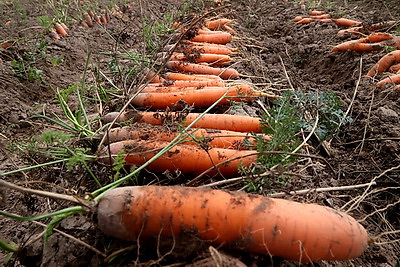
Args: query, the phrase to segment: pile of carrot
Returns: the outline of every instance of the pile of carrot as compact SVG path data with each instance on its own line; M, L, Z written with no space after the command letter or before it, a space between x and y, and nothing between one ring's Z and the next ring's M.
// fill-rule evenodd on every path
M209 20L199 27L197 34L189 40L183 40L175 53L159 53L160 58L170 55L166 66L172 71L159 75L146 68L146 78L148 82L132 100L130 104L136 107L159 110L159 112L141 111L136 112L112 113L107 114L103 119L105 123L110 122L118 115L118 122L130 120L135 123L130 127L121 127L112 129L106 133L107 146L98 154L98 160L106 164L113 164L113 159L123 150L126 165L141 165L147 161L171 141L178 136L177 125L185 126L191 123L202 114L196 113L189 113L180 118L178 113L166 112L167 109L189 106L202 108L209 107L222 98L218 105L225 105L237 101L250 101L265 94L256 90L252 84L238 81L227 81L239 77L239 73L235 69L227 67L233 60L230 56L237 50L226 45L232 38L233 29L229 27L233 21L229 19L223 19ZM219 114L205 114L183 138L179 144L149 165L147 169L159 173L178 170L185 175L202 173L209 170L208 175L216 175L225 177L237 175L239 171L239 166L248 167L258 159L255 152L256 142L252 134L261 132L259 119L247 116ZM269 136L258 134L258 138L269 140Z
M107 24L111 19L110 13L106 10L103 10L100 15L97 15L90 10L88 10L83 16L83 18L81 22L81 25L84 27L91 27L95 25L96 24Z
M63 23L55 23L54 28L51 29L49 35L52 38L59 40L63 37L67 36L68 35L67 31L70 29Z
M386 71L390 72L389 76L376 83L376 87L380 88L389 83L395 84L395 90L400 90L400 36L393 35L387 32L381 31L389 28L397 23L396 21L389 21L366 25L362 22L343 18L336 19L332 19L331 16L323 11L309 11L309 17L298 16L293 20L300 24L306 24L314 21L325 22L333 22L340 26L351 27L349 28L340 30L337 35L343 38L346 34L362 36L360 39L354 39L340 43L332 48L331 52L347 51L348 50L358 52L365 52L384 51L386 47L392 47L396 50L385 55L370 69L366 76L369 77L373 77L378 74Z

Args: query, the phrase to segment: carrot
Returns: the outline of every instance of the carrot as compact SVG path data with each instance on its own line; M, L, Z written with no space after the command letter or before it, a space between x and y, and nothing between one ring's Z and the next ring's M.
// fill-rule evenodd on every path
M13 42L7 41L3 43L2 43L1 47L4 49L7 49L13 45Z
M187 74L171 72L168 72L163 75L169 80L187 80L191 81L198 80L222 80L219 76L213 75Z
M315 21L311 18L307 17L305 18L304 18L296 22L298 24L307 24L313 22L311 21Z
M214 129L227 130L241 132L261 132L260 125L260 119L254 117L237 115L223 114L204 114L192 127L199 128ZM201 115L200 113L191 113L187 114L177 113L171 113L165 114L157 112L133 111L127 111L121 113L116 122L125 122L129 120L136 123L147 123L153 125L160 125L174 123L181 123L185 126L189 125ZM109 123L115 119L120 112L111 112L103 116L102 121L105 123Z
M255 138L246 133L225 130L203 129L197 129L195 130L191 130L186 134L189 134L183 143L187 145L197 145L200 143L204 143L212 147L221 148L238 149L240 150L254 148L256 144ZM170 142L181 133L166 127L143 124L140 125L119 127L112 129L106 133L106 144L126 140L154 140ZM270 136L266 135L260 135L260 137L266 140L270 140Z
M384 41L389 39L393 39L393 35L389 33L383 32L375 32L366 37L369 43L370 42L372 43Z
M250 101L255 97L264 95L262 93L254 90L248 84L242 84L229 87L207 87L203 89L193 90L163 92L147 93L139 93L131 102L131 104L140 107L155 109L164 109L168 107L173 107L177 103L183 101L186 103L195 107L206 107L210 106L219 99L226 93L226 97L217 104L222 105L229 104L230 101L239 102L246 101Z
M97 24L101 24L101 21L100 16L95 15L94 18L94 20Z
M60 24L66 32L67 31L70 29L64 24L64 23L60 23Z
M369 77L371 77L378 73L381 73L385 71L392 65L395 63L400 63L400 50L396 50L387 54L380 59L369 71L366 76Z
M389 67L389 71L393 73L396 72L398 72L400 69L400 63L398 64L396 64Z
M328 14L323 14L319 15L310 15L310 19L311 18L315 20L329 19L331 16Z
M325 11L321 11L313 10L314 11L310 11L309 14L311 16L316 16L326 14Z
M100 18L100 22L103 24L107 24L107 20L105 16L103 15L101 15Z
M393 47L397 49L400 49L400 37L398 36L393 36L393 38L382 41L381 44L385 46L389 46Z
M81 25L86 28L90 27L89 26L86 21L81 21Z
M357 21L349 19L341 18L337 18L339 19L333 19L333 23L334 21L336 25L340 26L344 26L348 27L355 26L362 24L362 22Z
M313 19L323 23L328 23L332 22L332 19L327 18L325 19Z
M221 66L226 65L232 62L233 60L229 55L211 54L204 54L206 53L198 54L194 54L186 55L183 53L174 53L170 56L172 57L168 60L177 61L182 61L187 60L191 62L203 63L204 62L214 66Z
M83 21L85 21L89 27L93 26L93 20L92 16L88 15L90 14L85 14L83 17Z
M55 29L51 29L48 35L52 38L58 40L60 40L60 36L56 31Z
M176 87L191 87L200 89L203 87L221 87L225 86L225 82L223 80L219 80L213 79L215 80L190 80L170 81L166 81L163 83L153 83L146 87L153 88L160 88L165 87L163 88Z
M232 54L238 50L238 48L234 48L224 45L208 43L194 42L187 41L183 43L183 44L179 46L178 50L181 51L185 51L189 53L198 53L215 54L219 54L228 55ZM169 49L173 46L171 45L170 45L165 47Z
M301 16L296 16L293 20L296 22L300 21L300 20L304 18Z
M58 34L61 34L62 36L66 36L67 34L66 30L58 23L54 23L56 24L54 26Z
M366 28L371 31L377 31L389 28L398 23L397 21L383 21L385 22L376 23L371 25Z
M241 150L217 148L213 148L206 150L198 146L181 144L176 146L163 155L158 158L146 167L147 171L162 173L166 171L174 172L178 170L185 175L198 175L220 163L227 162L214 168L216 169L208 174L212 175L219 174L223 176L234 176L239 174L238 166L249 166L257 161L257 155L252 150ZM118 155L120 151L124 151L125 155L125 165L142 165L152 158L161 149L168 145L169 142L158 141L154 140L126 140L117 142L111 143L100 152L97 158L100 162L109 165L113 164L113 159ZM239 159L233 159L236 157L243 157Z
M145 68L144 70L146 73L146 77L145 77L147 81L149 81L151 83L161 83L165 81L166 80L158 75L156 75L156 73L148 68Z
M205 22L207 28L211 30L216 30L221 29L225 26L229 25L233 23L233 20L225 18L221 18L221 19L210 20Z
M400 82L400 74L394 74L396 75L392 75L382 80L377 83L376 82L376 87L379 88L383 87L385 84L390 83L399 84Z
M358 35L362 35L362 33L358 31L364 28L362 27L364 26L355 26L357 27L352 27L347 29L343 29L337 32L339 33L336 33L340 36L344 36L346 33Z
M192 38L191 41L198 42L202 42L218 44L226 44L232 41L232 36L230 33L221 31L210 33L201 33Z
M343 51L350 50L358 52L368 52L381 50L385 47L384 46L378 43L369 43L355 42L347 41L332 48L331 52ZM358 41L356 40L351 40L354 41Z
M187 238L194 238L203 240L207 245L223 246L250 252L282 257L305 263L320 260L346 260L358 257L367 249L369 239L365 228L349 215L331 208L313 204L305 204L283 199L278 199L242 192L229 192L207 188L200 188L173 186L132 186L113 189L107 192L99 202L96 214L99 229L107 235L128 241L165 239L170 237L182 239Z
M231 68L219 68L202 65L198 64L190 63L184 63L177 61L168 61L166 64L167 67L172 70L185 72L197 74L208 74L220 76L223 79L235 79L239 77L239 74L235 69Z
M235 30L233 30L230 26L226 25L224 25L223 27L223 31L224 30L229 33L233 36L235 36L237 34Z

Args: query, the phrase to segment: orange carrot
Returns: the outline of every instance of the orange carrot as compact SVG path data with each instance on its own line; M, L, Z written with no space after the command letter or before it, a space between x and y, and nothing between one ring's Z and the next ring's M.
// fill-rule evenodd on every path
M61 34L62 36L66 36L67 34L66 30L58 23L55 23L55 26L54 26L58 34Z
M223 27L223 31L224 30L229 33L233 36L235 36L237 34L235 30L233 30L230 26L226 25L224 25Z
M205 114L192 126L196 128L217 129L241 132L261 132L260 125L260 119L248 116L221 114ZM190 113L186 115L179 113L171 113L165 114L157 112L145 112L127 111L121 113L116 122L124 122L131 120L135 123L147 123L153 125L159 125L175 123L177 124L181 123L185 126L189 125L201 115L200 113ZM111 112L103 116L102 121L105 123L109 123L115 119L120 112Z
M362 33L358 31L364 28L362 27L364 26L358 26L350 28L340 30L337 34L340 36L344 36L346 33L358 35L362 35Z
M389 28L398 23L398 22L394 20L392 21L386 21L378 23L373 24L367 27L369 31L377 31Z
M331 17L329 14L328 14L323 14L319 15L310 15L310 19L311 18L315 20L328 19Z
M70 29L64 24L64 23L60 23L60 24L66 32L67 31Z
M385 84L390 83L399 84L400 82L400 74L394 74L396 75L392 75L382 80L377 83L376 82L376 87L379 88L383 87Z
M151 83L161 83L165 81L165 79L156 74L156 73L148 68L145 68L144 70L146 73L146 78L145 76L146 80L147 80Z
M81 21L81 25L86 28L90 27L89 26L86 21Z
M255 138L247 133L223 130L203 129L197 129L195 130L191 130L184 136L188 136L183 143L187 145L196 145L203 144L218 148L239 149L239 150L255 148L256 143ZM144 140L154 140L170 142L181 133L166 127L144 124L114 128L106 133L106 144L126 140L135 140L139 139ZM262 139L269 140L271 136L265 135L259 135Z
M87 24L87 25L91 27L92 25L93 27L93 21L92 17L88 14L85 14L83 17L83 22L84 20Z
M389 71L393 73L398 72L400 69L400 63L398 64L396 64L389 67Z
M100 18L100 22L103 24L107 24L107 20L105 16L103 15L101 15Z
M221 18L221 19L210 20L205 22L207 28L211 30L216 30L221 29L225 26L229 25L233 23L233 20L225 18Z
M7 41L3 43L2 43L1 47L4 49L7 49L13 45L13 42Z
M242 84L229 87L230 88L222 87L207 87L203 89L193 90L163 92L147 93L139 93L130 103L135 106L156 109L164 109L168 107L172 107L176 105L176 103L183 101L188 104L195 107L207 107L211 105L226 94L226 97L217 104L222 105L229 104L230 100L236 102L251 101L255 97L264 95L262 93L254 90L248 84Z
M314 11L310 11L309 14L311 16L316 16L326 14L325 11L321 11L313 10Z
M373 77L375 74L384 72L385 71L392 65L396 63L400 63L400 50L396 50L394 51L389 53L382 57L369 71L366 76L369 77Z
M296 22L300 21L300 20L304 18L301 16L296 16L293 20Z
M392 36L393 38L382 41L381 44L385 46L389 46L393 47L397 49L400 49L400 36Z
M178 51L185 51L189 53L194 53L219 54L228 55L232 54L238 50L238 48L234 48L224 45L208 43L194 42L187 41L178 47ZM167 49L171 48L173 46L166 46Z
M367 249L369 239L365 228L349 215L331 208L313 204L305 204L283 199L278 199L242 192L230 192L205 188L184 187L176 186L132 186L113 189L109 191L100 199L96 212L98 227L107 235L129 241L163 239L171 238L181 240L188 238L187 243L194 238L203 240L207 245L212 245L217 247L224 246L245 251L286 258L304 263L322 260L346 260L358 257Z
M156 88L154 89L161 88L165 88L176 87L174 88L183 87L190 87L200 89L204 87L222 87L226 85L224 81L223 80L219 80L213 79L215 80L186 80L166 81L163 83L154 83L150 84L145 88Z
M313 19L323 23L328 23L332 22L332 19L327 18L325 19Z
M343 51L350 50L358 52L368 52L381 50L385 47L384 46L378 43L370 43L354 42L349 41L342 43L332 48L331 52ZM354 41L358 41L356 40L351 40Z
M366 37L369 43L370 42L372 43L384 41L389 39L393 39L393 35L389 33L383 32L375 32Z
M191 41L198 42L202 42L218 44L226 44L232 41L232 36L230 33L222 31L217 31L219 32L212 33L206 34L208 33L201 33L192 38Z
M51 29L48 35L52 38L58 40L60 39L60 35L57 33L55 29Z
M355 26L362 24L362 22L357 21L349 19L341 18L337 18L339 19L333 19L333 21L334 21L336 25L340 26L344 26L348 27Z
M197 80L223 80L218 76L214 75L210 75L192 74L187 74L171 72L168 72L163 75L169 80L190 80L188 81Z
M174 172L178 170L185 175L198 175L218 164L223 162L227 163L219 166L213 171L207 174L214 175L219 174L225 177L238 175L239 171L239 166L249 166L257 161L257 156L254 151L248 150L240 150L217 148L212 148L207 151L199 146L179 144L158 158L146 167L147 170L154 172L162 173L166 171ZM125 156L124 160L127 165L142 165L152 158L161 149L168 145L169 142L150 140L127 140L111 143L100 152L97 159L104 164L112 164L112 159L116 157L120 151L125 151ZM236 159L232 159L241 156L244 158ZM226 161L231 159L233 161Z
M208 74L220 76L223 79L235 79L239 77L239 74L235 69L231 68L219 68L202 65L198 64L188 63L184 63L177 61L167 61L166 66L170 69L175 71L179 71L197 74Z
M311 18L307 17L305 18L303 18L295 23L299 24L307 24L313 22L311 21L315 21Z
M206 54L204 53L195 55L197 54L190 55L188 56L183 53L173 53L170 58L169 60L176 61L182 61L187 60L191 62L203 63L204 62L214 66L221 66L229 64L234 60L228 55L212 54Z

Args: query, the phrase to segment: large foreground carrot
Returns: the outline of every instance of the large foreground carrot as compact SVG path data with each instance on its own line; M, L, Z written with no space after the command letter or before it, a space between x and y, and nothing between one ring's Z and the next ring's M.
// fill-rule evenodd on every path
M169 186L134 186L114 189L106 193L104 197L100 199L97 209L97 215L98 227L106 234L123 240L134 241L146 239L157 240L164 237L185 238L198 238L209 244L228 247L234 249L282 257L305 263L320 260L348 260L359 256L366 250L368 243L367 230L353 218L345 213L326 207L314 204L304 204L287 200L270 198L259 195L253 195L242 192L228 192L206 188L200 188Z
M235 79L239 77L239 74L235 69L231 68L222 68L212 67L205 65L191 63L187 63L176 61L167 61L166 66L170 69L175 71L179 71L196 74L208 74L220 76L223 79Z
M392 65L395 63L400 63L400 50L396 50L389 53L384 56L371 68L367 74L368 77L373 77L375 74L384 72L385 71Z
M200 144L208 145L212 147L221 148L240 149L238 150L255 148L256 143L255 138L247 133L223 130L207 129L194 129L184 134L187 136L183 144L199 145ZM126 140L134 140L138 139L145 140L171 141L181 133L179 131L170 129L166 127L146 124L139 124L139 125L119 127L112 129L106 133L106 143L111 143ZM269 141L270 137L266 135L259 135L259 137Z
M261 132L260 125L260 119L253 117L240 115L220 114L205 114L192 126L195 128L217 129L244 132ZM182 123L182 125L187 126L201 115L201 113L190 113L186 115L179 113L169 113L165 114L161 112L136 111L127 111L121 113L116 122L125 122L131 119L133 123L147 123L153 125L159 125L175 123L177 124ZM104 115L102 119L104 123L111 123L120 112L111 112L105 115Z
M239 85L235 85L230 87L207 87L203 89L178 91L172 90L168 92L161 92L139 93L131 102L131 104L140 107L155 109L163 109L173 106L180 101L183 101L191 106L198 107L208 107L225 95L225 98L218 103L218 105L224 105L229 104L230 101L237 102L247 102L252 100L256 97L264 95L263 93L253 90L248 84L243 84ZM170 87L165 89L171 89Z
M239 171L239 166L249 166L257 161L257 156L255 152L250 150L241 150L217 148L213 148L206 150L199 146L180 144L174 147L151 163L145 169L154 172L162 173L166 171L174 172L177 170L186 175L198 175L216 166L214 170L207 174L214 175L218 174L224 176L231 176L238 175ZM100 152L97 159L105 164L112 164L114 158L122 151L124 152L124 160L126 165L142 165L158 153L158 151L168 145L170 142L151 140L127 140L111 143Z

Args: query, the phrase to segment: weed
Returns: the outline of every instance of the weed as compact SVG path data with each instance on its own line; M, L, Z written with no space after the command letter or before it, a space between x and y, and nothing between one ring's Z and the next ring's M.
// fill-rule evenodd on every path
M27 80L31 82L35 81L42 82L43 80L43 71L37 68L36 66L39 61L47 57L47 45L48 45L46 41L39 41L34 44L31 50L24 52L24 54L19 56L18 58L11 61L11 69L17 77Z
M57 57L52 57L54 58L50 58L50 63L51 63L53 67L55 67L59 64L63 63L64 61L64 59Z
M261 121L263 133L271 135L271 140L266 140L257 138L257 149L259 152L270 151L291 152L298 147L301 141L297 134L302 130L308 132L314 129L314 133L320 141L333 138L338 133L338 129L340 124L344 125L352 121L350 117L344 117L345 113L341 108L342 104L337 96L331 91L317 93L312 91L304 92L298 92L288 91L283 94L283 97L276 100L273 107L269 110L269 114L265 114L261 117ZM284 153L275 154L261 153L258 158L258 165L252 170L255 174L263 172L273 167L280 166L278 169L284 171L288 163L295 161L297 159ZM274 183L285 183L288 177L283 175L277 175L273 181L263 178L255 183L249 180L248 191L262 191L263 188ZM316 120L318 113L318 122Z
M165 14L161 21L155 20L151 20L148 18L144 18L143 23L143 34L146 50L152 55L153 55L160 50L162 37L163 39L169 34L173 32L172 24L174 17L169 14Z

